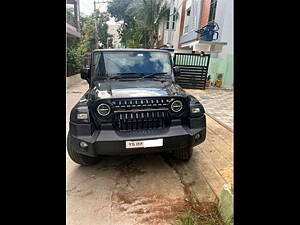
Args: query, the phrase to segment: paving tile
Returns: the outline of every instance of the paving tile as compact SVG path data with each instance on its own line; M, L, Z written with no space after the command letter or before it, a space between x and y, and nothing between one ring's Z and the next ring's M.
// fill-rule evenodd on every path
M195 91L190 89L191 90L185 90L197 98L203 105L207 113L212 116L217 120L227 125L231 128L233 129L233 91L220 90L208 89L199 91Z

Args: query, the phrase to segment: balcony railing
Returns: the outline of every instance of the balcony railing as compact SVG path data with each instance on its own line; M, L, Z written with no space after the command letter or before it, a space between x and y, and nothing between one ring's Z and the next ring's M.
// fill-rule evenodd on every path
M67 14L66 16L67 28L73 30L71 31L76 30L76 32L80 32L80 28L79 17L80 13L79 6L79 0L67 0Z
M184 34L188 32L189 26L190 25L188 25L184 27Z
M190 31L187 33L186 33L180 37L180 43L183 43L191 41L196 39L198 34L193 30L191 31Z
M80 14L79 9L79 7L75 5L71 8L68 7L66 14L66 24L67 32L68 36L77 37L75 38L79 38L81 37L80 30L79 18L76 17Z
M76 19L75 21L75 16L71 15L68 15L67 13L67 17L66 20L67 18L67 23L77 28Z

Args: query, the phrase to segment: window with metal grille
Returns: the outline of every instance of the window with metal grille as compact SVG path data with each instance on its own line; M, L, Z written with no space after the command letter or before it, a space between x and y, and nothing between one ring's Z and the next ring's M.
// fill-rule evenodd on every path
M173 15L171 18L171 29L174 30L175 29L176 15L176 8L174 8ZM169 29L170 19L170 17L169 17L166 25L166 29Z
M214 22L216 14L217 0L212 0L210 5L210 9L208 23L210 22Z
M191 8L188 8L186 12L185 24L184 29L184 33L187 33L189 29L190 20Z
M191 8L190 8L188 9L187 10L187 16L190 16Z

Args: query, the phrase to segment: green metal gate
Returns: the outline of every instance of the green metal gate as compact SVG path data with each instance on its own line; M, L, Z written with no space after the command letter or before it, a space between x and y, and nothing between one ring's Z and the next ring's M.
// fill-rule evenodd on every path
M175 53L174 58L174 66L176 66L180 68L180 76L176 77L175 78L176 83L178 83L182 88L193 89L205 89L205 85L207 77L209 62L210 58L210 54L195 54L179 53Z

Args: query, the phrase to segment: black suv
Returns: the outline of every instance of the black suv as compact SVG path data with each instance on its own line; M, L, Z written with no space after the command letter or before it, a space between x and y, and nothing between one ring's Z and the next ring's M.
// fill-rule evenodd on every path
M180 86L175 83L174 76L180 76L180 69L173 66L170 52L163 50L135 49L103 49L92 51L90 65L80 72L82 79L86 79L90 85L88 90L71 111L67 147L70 158L81 165L90 165L96 163L101 155L123 155L145 153L163 152L182 160L189 160L192 154L193 147L203 142L206 136L206 120L204 108L195 97L187 94Z

